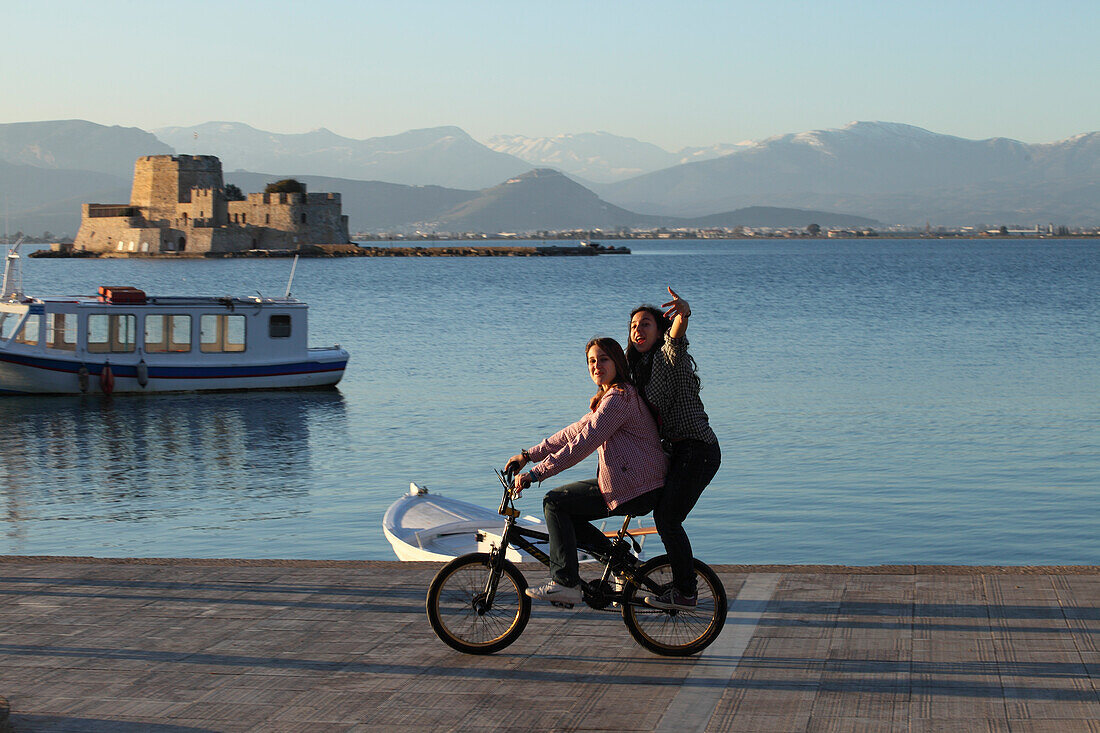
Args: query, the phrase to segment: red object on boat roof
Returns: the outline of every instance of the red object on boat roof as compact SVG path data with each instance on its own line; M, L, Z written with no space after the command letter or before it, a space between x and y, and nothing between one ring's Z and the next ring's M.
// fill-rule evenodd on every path
M100 301L116 304L146 304L146 295L144 291L130 286L99 286L98 291Z

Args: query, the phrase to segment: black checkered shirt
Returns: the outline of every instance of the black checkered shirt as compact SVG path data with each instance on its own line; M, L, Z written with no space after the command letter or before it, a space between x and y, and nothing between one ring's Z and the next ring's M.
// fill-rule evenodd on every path
M709 420L699 395L700 384L688 353L688 342L686 337L674 338L666 330L662 347L642 355L643 360L648 360L650 366L648 379L644 385L645 397L660 415L660 430L662 438L671 441L686 439L695 439L711 444L717 443L717 439L709 424ZM640 364L635 376L645 372L644 364Z

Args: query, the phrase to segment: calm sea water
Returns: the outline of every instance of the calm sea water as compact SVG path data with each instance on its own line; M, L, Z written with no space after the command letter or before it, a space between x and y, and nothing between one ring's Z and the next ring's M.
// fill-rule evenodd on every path
M634 255L587 258L424 258L302 260L293 293L311 304L311 344L342 343L353 356L338 392L0 399L5 435L0 466L1 552L9 554L392 559L379 527L384 510L415 480L441 493L492 506L499 498L491 468L582 414L591 391L582 346L595 333L625 339L627 312L640 302L662 303L669 283L693 305L689 336L704 385L702 394L723 448L724 464L687 524L698 554L710 562L1047 564L1100 563L1100 244L1095 241L885 241L633 242ZM283 294L290 261L104 261L26 260L28 293L89 293L99 284L131 284L155 294ZM559 478L566 481L594 474L592 458ZM539 513L540 493L526 494L523 509Z

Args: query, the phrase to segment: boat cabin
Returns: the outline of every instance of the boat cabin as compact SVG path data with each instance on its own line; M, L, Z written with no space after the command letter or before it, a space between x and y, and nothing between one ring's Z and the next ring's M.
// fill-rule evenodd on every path
M137 289L100 288L104 293L97 297L50 298L32 299L20 303L0 302L0 347L27 354L88 356L94 359L109 354L126 362L126 355L152 357L160 361L187 354L191 360L195 353L211 355L248 353L251 358L262 358L267 353L274 357L290 352L304 352L307 348L306 304L293 299L182 297L148 297Z

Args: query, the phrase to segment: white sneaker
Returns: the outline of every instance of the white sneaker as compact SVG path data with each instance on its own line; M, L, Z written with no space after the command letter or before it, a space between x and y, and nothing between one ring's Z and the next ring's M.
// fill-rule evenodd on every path
M565 586L553 579L542 585L525 589L526 595L534 599L548 601L554 604L569 608L582 601L582 593L579 586Z

